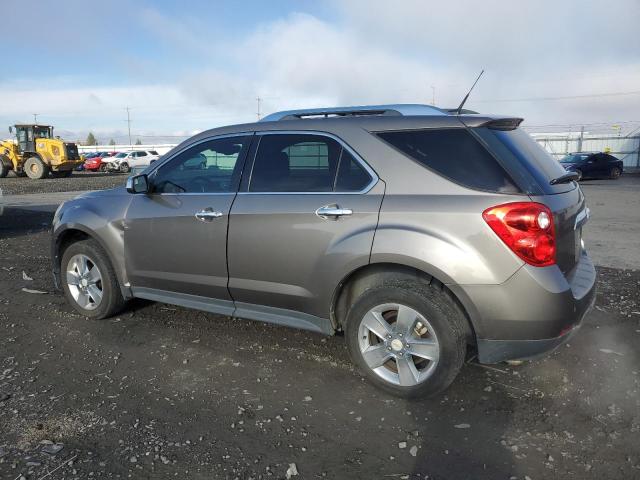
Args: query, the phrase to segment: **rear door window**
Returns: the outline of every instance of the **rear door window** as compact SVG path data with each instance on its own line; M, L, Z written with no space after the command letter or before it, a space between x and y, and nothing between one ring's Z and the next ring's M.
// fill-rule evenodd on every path
M323 192L357 192L363 190L372 180L371 176L339 142L332 138L315 134L295 134L262 134L255 158L249 184L249 192L277 192L300 193Z
M519 193L518 189L510 176L487 150L466 128L455 129L433 129L381 132L377 134L382 139L423 166L465 187L486 191L504 193Z

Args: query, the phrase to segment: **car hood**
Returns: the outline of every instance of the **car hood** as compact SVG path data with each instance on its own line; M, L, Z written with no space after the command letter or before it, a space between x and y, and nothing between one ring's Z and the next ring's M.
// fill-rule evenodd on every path
M81 199L96 198L107 197L117 195L128 195L125 186L122 186L104 190L91 191L83 193L73 199Z

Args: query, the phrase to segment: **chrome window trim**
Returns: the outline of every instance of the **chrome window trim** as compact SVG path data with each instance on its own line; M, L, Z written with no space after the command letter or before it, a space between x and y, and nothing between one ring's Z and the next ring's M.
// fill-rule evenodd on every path
M251 137L255 135L254 131L246 132L234 133L212 136L198 141L186 146L174 153L169 157L164 159L160 162L156 160L151 170L146 174L148 177L155 173L166 164L189 149L207 142L225 138L242 137ZM149 195L168 196L208 196L235 195L239 192L237 190L232 192L201 192L165 193L153 193Z
M314 130L277 130L273 131L259 131L255 132L255 136L272 135L297 134L322 136L330 138L336 141L353 156L356 161L371 177L371 181L362 190L358 191L343 192L337 191L315 192L261 192L239 191L237 195L359 195L368 193L378 182L379 178L377 174L358 153L339 137L331 133ZM259 150L259 145L254 154L254 158L251 161L251 168L250 177L252 176L255 163L255 156ZM250 188L250 181L247 187Z

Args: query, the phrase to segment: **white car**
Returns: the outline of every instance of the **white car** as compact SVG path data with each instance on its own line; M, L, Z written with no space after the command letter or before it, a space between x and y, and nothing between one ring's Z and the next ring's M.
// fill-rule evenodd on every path
M110 158L108 169L112 171L119 171L127 174L133 167L147 166L151 163L159 158L157 151L153 150L148 151L138 150L127 152L121 152Z

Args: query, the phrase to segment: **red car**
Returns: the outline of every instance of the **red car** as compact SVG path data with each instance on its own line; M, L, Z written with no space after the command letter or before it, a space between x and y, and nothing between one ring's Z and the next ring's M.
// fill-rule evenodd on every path
M104 158L108 158L114 154L110 152L100 152L99 154L85 160L84 165L84 170L95 171L99 171L106 172L106 165L103 161Z

